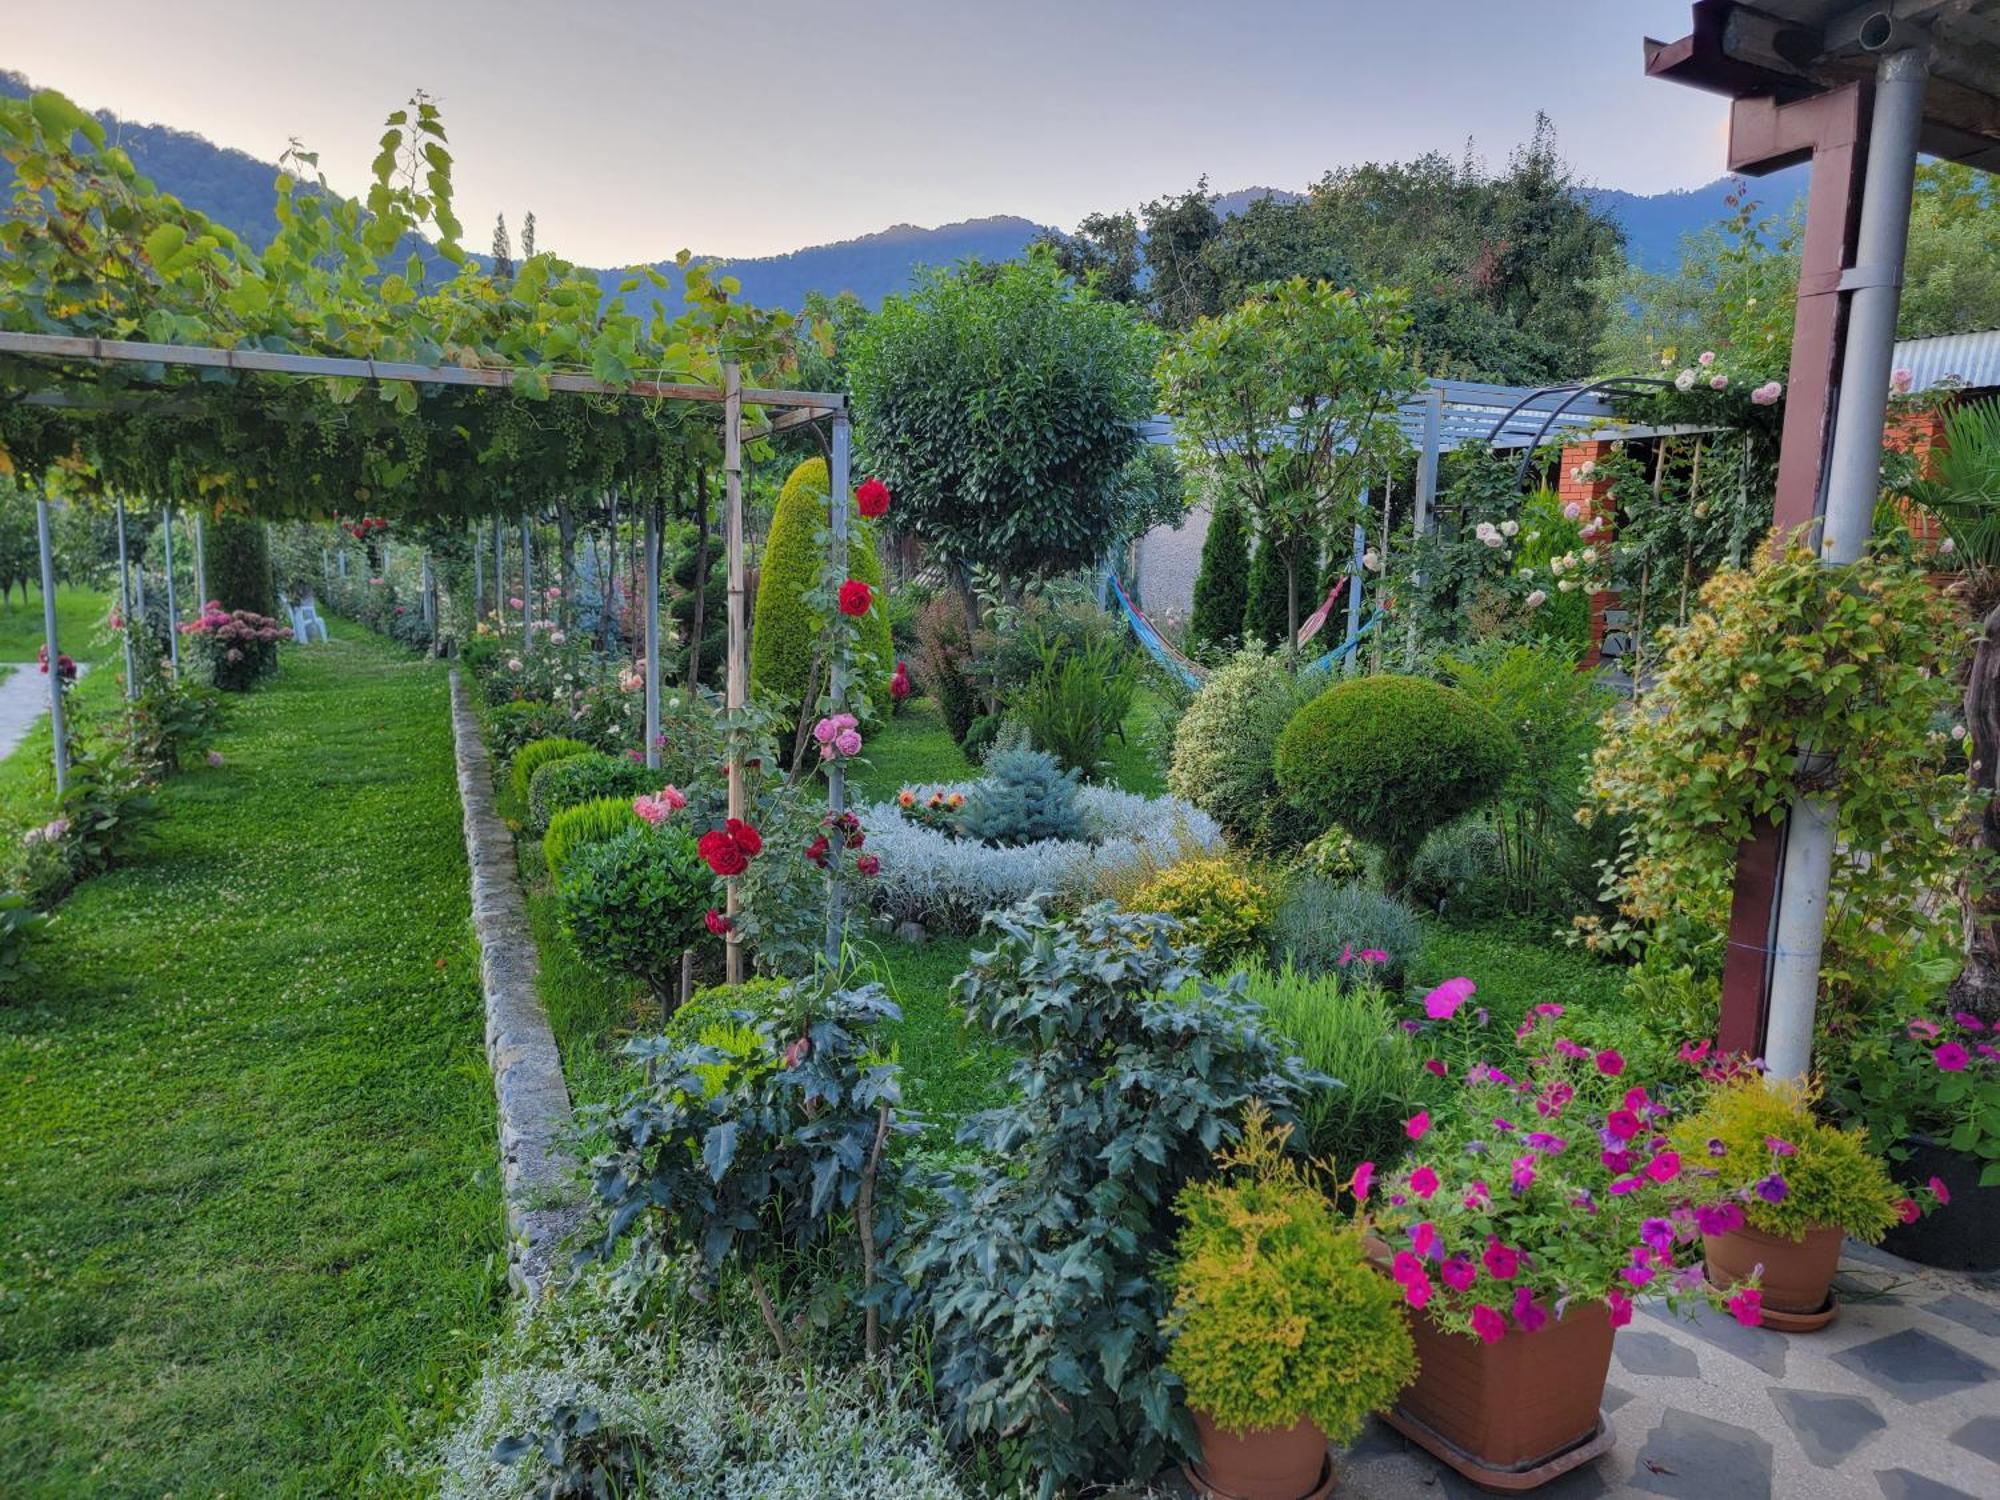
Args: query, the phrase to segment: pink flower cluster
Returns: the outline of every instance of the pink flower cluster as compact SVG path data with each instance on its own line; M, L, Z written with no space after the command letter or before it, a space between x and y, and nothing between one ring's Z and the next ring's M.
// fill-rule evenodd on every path
M279 625L275 619L247 610L226 610L220 602L211 600L203 606L203 612L194 620L182 623L178 628L182 634L205 636L226 647L273 644L291 638L292 633L289 627Z
M672 812L685 808L688 804L687 795L669 783L654 794L641 794L632 801L633 812L650 826L656 828L660 826Z
M863 742L858 730L858 721L853 714L840 713L822 718L814 727L813 734L823 759L843 759L859 755Z

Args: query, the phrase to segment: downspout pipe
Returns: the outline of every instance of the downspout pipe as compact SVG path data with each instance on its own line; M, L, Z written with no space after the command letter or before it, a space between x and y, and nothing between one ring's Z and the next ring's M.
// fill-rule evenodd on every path
M1854 266L1841 279L1849 294L1848 329L1827 479L1820 557L1827 568L1851 564L1861 557L1871 534L1880 484L1881 446L1913 191L1913 179L1928 76L1928 54L1924 47L1908 47L1880 55ZM1775 1079L1800 1080L1809 1074L1830 878L1837 845L1838 803L1828 797L1808 796L1795 799L1788 813L1773 934L1769 1014L1764 1049L1768 1075ZM1811 769L1812 747L1800 747L1802 768Z

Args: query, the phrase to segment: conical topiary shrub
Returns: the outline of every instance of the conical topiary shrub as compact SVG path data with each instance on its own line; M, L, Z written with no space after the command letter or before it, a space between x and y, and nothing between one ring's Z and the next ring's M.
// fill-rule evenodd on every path
M764 550L753 624L750 666L751 691L782 703L788 723L795 723L808 690L814 650L825 621L804 599L817 583L822 557L817 534L828 518L829 471L824 460L816 458L798 464L783 486ZM860 648L870 661L862 668L862 684L878 711L886 711L888 678L893 668L893 650L885 602L880 591L882 573L871 527L855 519L849 539L849 576L867 583L875 592L875 600L860 624Z

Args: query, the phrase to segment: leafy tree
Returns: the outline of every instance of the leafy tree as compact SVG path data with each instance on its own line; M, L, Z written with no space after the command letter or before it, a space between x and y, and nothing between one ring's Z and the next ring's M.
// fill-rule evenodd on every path
M1141 285L1143 272L1142 235L1136 216L1129 211L1114 213L1093 213L1085 217L1072 235L1051 230L1033 243L1043 246L1065 273L1109 300L1132 305L1143 305L1145 298Z
M510 239L503 213L497 215L491 247L492 273L496 280L507 281L512 279L514 272L514 264Z
M1126 467L1142 441L1135 425L1152 412L1151 335L1134 313L1077 285L1045 253L998 266L969 263L950 272L933 272L907 297L890 298L857 340L850 367L857 421L871 470L896 494L896 521L960 574L973 565L991 570L1004 589L1095 562L1118 534L1127 514Z
M1419 380L1400 342L1408 324L1400 294L1355 292L1297 278L1273 285L1228 314L1199 320L1163 355L1158 372L1167 408L1176 418L1191 461L1207 468L1243 502L1260 535L1312 536L1331 523L1352 522L1362 478L1402 447L1392 412ZM1285 554L1287 642L1296 638L1299 617L1300 555Z
M247 610L266 615L275 614L276 602L273 587L270 550L264 523L227 513L213 519L205 533L207 580L211 598L220 601L227 610Z
M1240 637L1247 641L1253 639L1282 654L1289 654L1296 637L1293 602L1293 578L1305 580L1309 586L1316 572L1316 549L1310 536L1280 529L1263 532L1248 573Z
M1241 505L1225 494L1213 506L1194 588L1188 638L1195 645L1219 650L1241 639L1249 591L1250 558L1248 533Z
M1197 319L1218 313L1224 308L1220 283L1209 261L1209 250L1220 231L1221 222L1214 210L1215 199L1203 177L1189 192L1148 203L1145 208L1146 225L1143 252L1147 273L1147 290L1156 320L1165 328L1177 330L1191 326Z

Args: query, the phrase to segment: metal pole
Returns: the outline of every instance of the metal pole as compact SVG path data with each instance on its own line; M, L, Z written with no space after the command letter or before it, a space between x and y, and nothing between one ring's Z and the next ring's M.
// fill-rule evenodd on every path
M205 530L202 512L198 509L192 514L193 536L193 574L198 605L204 612L209 598L205 565Z
M171 665L177 678L180 662L177 598L174 574L173 540L174 522L173 506L169 504L165 510L163 523L169 644Z
M522 638L524 651L532 649L532 627L536 612L534 595L531 517L524 515L521 525L522 583Z
M831 422L830 470L830 558L836 578L846 579L849 569L849 518L852 501L851 474L851 425L846 411L837 412ZM838 965L844 927L843 866L845 847L830 852L827 871L825 958L830 967ZM832 712L839 713L846 709L848 686L846 652L835 651L830 664L829 693ZM836 817L845 809L845 780L843 763L836 757L829 762L828 787L828 812ZM806 704L803 711L810 714L814 705Z
M1914 169L1928 75L1927 51L1913 47L1885 54L1879 59L1855 262L1841 283L1852 290L1828 480L1820 556L1824 566L1837 567L1857 561L1868 542L1879 487L1882 433L1911 207ZM1787 815L1772 947L1770 1004L1764 1051L1769 1077L1802 1080L1810 1068L1825 920L1838 823L1838 803L1829 797L1795 799ZM1801 763L1812 760L1812 746L1801 746Z
M129 702L139 697L132 632L139 626L134 619L127 535L125 503L121 495L116 501L116 529L119 561L121 634L126 683L126 696Z
M747 700L747 643L745 548L742 483L742 391L740 366L732 360L724 366L724 445L728 647L725 702L732 720L743 711ZM744 958L735 921L740 905L734 881L727 885L726 979L731 986L743 982ZM728 816L742 818L745 806L744 770L738 753L732 748L728 764Z
M484 615L484 578L483 523L475 521L472 528L472 546L474 570L473 585L473 602L475 623Z
M646 595L644 619L645 691L645 764L656 770L660 765L661 680L659 625L661 531L660 502L656 498L646 503L644 525L644 564Z
M505 627L504 613L507 595L504 552L506 528L502 519L496 514L493 527L494 555L494 582L496 631Z
M1436 489L1442 413L1443 389L1434 383L1426 391L1423 421L1423 440L1419 453L1413 511L1413 542L1418 544L1428 531ZM1406 645L1409 669L1415 669L1417 648L1417 630L1413 612ZM1426 581L1420 571L1412 577L1414 585L1420 589Z
M58 797L67 790L70 750L67 744L57 624L56 587L50 523L50 509L45 496L37 496L37 527L49 688L54 777Z

